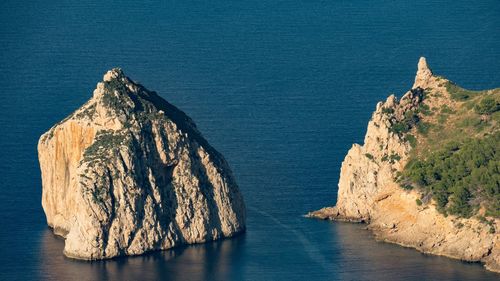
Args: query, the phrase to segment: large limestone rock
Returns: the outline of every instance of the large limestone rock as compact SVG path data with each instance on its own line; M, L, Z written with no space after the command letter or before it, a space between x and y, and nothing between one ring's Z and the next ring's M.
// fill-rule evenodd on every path
M468 219L451 216L446 217L437 211L433 204L417 205L417 201L422 195L416 190L406 191L395 182L396 174L403 169L409 158L411 149L410 143L404 136L391 132L392 125L403 119L406 111L416 109L423 100L424 89L437 89L441 92L445 92L446 79L433 76L424 57L418 62L418 69L413 88L398 101L393 95L384 102L379 102L369 122L363 145L354 144L347 154L342 164L338 188L338 198L336 206L309 213L308 216L323 219L360 222L366 222L378 239L414 248L426 253L446 256L467 261L482 261L489 270L500 272L500 239L498 233L490 233L492 227L473 219ZM500 229L500 221L495 218L494 227Z
M231 171L223 156L208 144L189 117L159 96L127 78L119 68L105 73L103 82L98 83L91 99L80 108L40 137L38 151L43 183L42 204L48 223L56 233L66 238L64 252L67 256L80 259L102 259L125 255L136 255L153 250L166 249L182 244L198 243L232 236L245 230L245 205Z

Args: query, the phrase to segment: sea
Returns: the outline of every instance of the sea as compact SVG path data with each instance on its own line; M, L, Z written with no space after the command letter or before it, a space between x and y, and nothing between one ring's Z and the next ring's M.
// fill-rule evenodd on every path
M207 0L189 1L1 0L0 9L0 280L373 280L500 280L500 275L485 270L482 265L422 254L414 250L376 241L363 224L336 223L303 218L307 212L335 204L341 163L352 144L363 142L367 124L377 103L393 93L400 97L412 86L419 57L425 56L432 70L466 88L476 90L500 87L500 1L430 0L413 1L385 0ZM41 180L37 152L37 142L42 133L86 102L104 73L114 67L121 67L126 75L155 91L192 117L205 137L229 162L248 208L247 232L232 239L156 252L140 256L93 262L72 260L63 256L64 240L53 235L47 224L41 204Z

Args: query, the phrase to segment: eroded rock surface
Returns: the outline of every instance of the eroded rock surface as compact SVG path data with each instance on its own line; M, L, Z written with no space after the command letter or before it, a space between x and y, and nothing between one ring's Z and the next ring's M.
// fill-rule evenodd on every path
M369 123L363 145L354 144L343 161L340 174L337 204L308 214L307 216L323 219L358 222L366 222L378 239L418 249L423 252L474 262L484 262L487 269L500 272L500 241L498 233L492 233L492 229L500 229L499 219L492 219L494 225L488 225L473 218L468 219L451 216L446 217L437 211L435 205L431 203L419 206L417 202L422 196L418 190L406 191L395 180L397 173L402 171L408 160L412 148L408 139L394 132L394 125L404 118L405 112L416 109L423 99L424 91L438 90L445 93L445 78L434 76L428 67L425 58L421 58L418 64L418 69L413 88L398 101L393 95L384 102L378 103Z
M187 115L157 95L126 77L120 69L114 69L105 73L103 82L98 83L91 99L80 108L40 137L38 151L43 183L42 205L46 215L48 225L53 228L55 233L66 238L64 252L67 256L80 259L102 259L125 255L136 255L153 250L167 249L182 244L198 243L232 236L245 230L245 205L231 171L223 156L210 146Z

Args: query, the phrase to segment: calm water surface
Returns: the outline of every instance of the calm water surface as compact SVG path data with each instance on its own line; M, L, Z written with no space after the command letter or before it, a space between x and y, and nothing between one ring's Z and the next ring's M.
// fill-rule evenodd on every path
M340 164L351 144L362 141L368 120L377 102L391 93L402 94L412 85L418 57L424 55L434 70L471 89L500 87L500 4L499 0L471 1L398 1L392 0L260 1L112 1L18 1L2 0L0 4L0 202L0 280L94 280L98 279L121 280L459 280L498 280L499 276L483 270L481 266L422 254L392 245L375 242L363 226L303 219L302 213L335 203ZM39 136L86 101L105 70L115 66L121 66L126 74L139 81L185 111L194 119L205 136L227 159L235 174L248 206L248 232L232 240L175 249L143 256L93 263L70 260L62 256L64 241L53 236L47 228L41 204L41 184L36 148Z

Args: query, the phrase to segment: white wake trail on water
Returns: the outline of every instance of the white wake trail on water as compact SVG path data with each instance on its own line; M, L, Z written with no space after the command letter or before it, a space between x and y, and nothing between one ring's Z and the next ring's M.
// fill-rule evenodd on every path
M330 264L327 260L324 255L322 255L319 249L304 235L300 232L295 229L291 226L284 223L279 220L274 216L268 213L269 212L262 211L254 207L248 207L248 209L254 211L267 218L271 220L283 228L294 234L298 239L311 259L323 267L326 271L331 272Z

